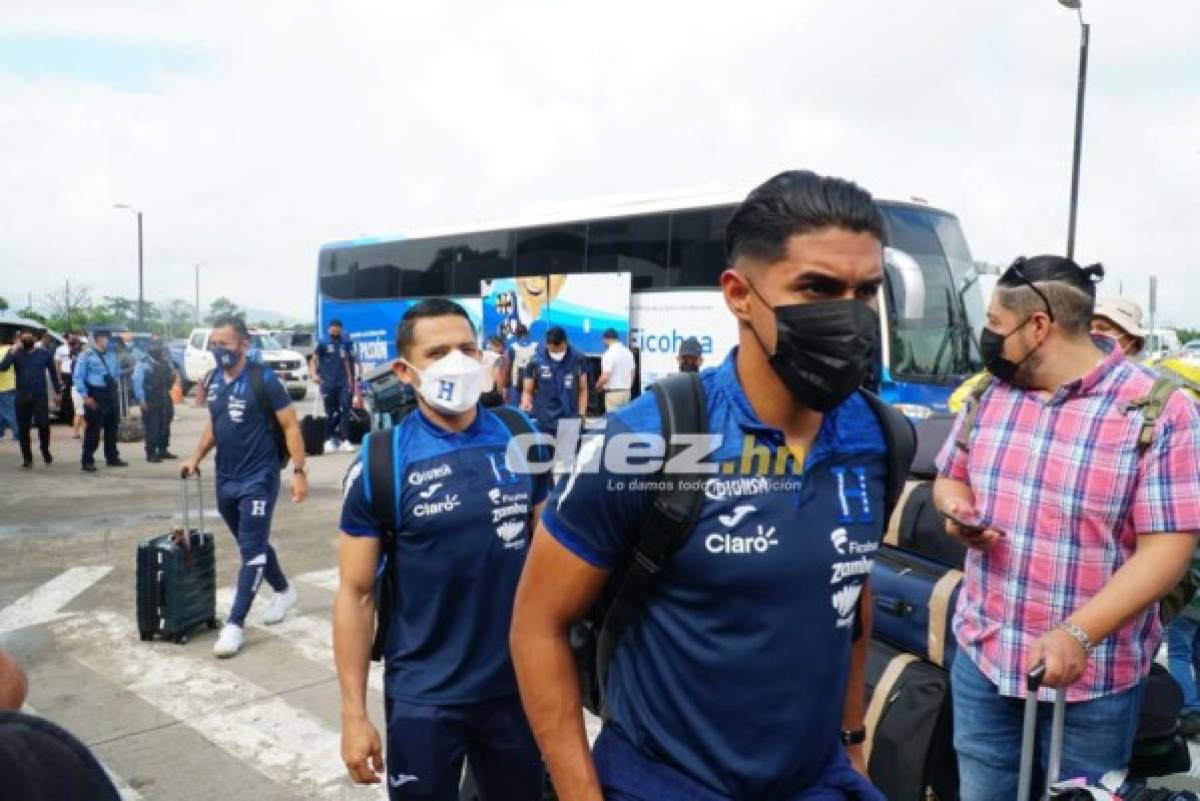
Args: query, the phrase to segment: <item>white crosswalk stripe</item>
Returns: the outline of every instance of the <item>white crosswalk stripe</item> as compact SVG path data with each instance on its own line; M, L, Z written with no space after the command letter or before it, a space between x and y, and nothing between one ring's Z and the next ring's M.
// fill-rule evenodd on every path
M309 713L206 659L199 659L165 644L140 644L133 621L116 613L99 611L58 621L53 627L60 642L87 645L73 650L72 657L189 727L231 755L278 784L295 788L299 797L315 793L330 798L381 798L381 788L356 788L349 782L340 758L340 735Z
M10 631L55 620L61 616L58 611L113 570L111 566L80 566L68 569L0 611L0 634Z
M318 664L326 665L333 669L332 620L328 618L301 612L292 609L281 623L268 626L260 622L259 616L252 610L246 621L247 625L285 640L292 647L303 657ZM381 664L372 661L368 679L369 688L383 693L383 673ZM231 606L234 593L233 588L223 588L217 592L218 617L223 617Z

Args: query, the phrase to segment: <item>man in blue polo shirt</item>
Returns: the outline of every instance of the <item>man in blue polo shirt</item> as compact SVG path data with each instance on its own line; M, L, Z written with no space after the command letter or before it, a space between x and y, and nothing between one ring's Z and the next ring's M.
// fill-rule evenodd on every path
M61 392L60 382L52 353L49 349L36 347L36 340L32 331L26 331L21 335L19 346L8 351L0 361L0 371L15 368L16 389L15 408L24 469L31 468L33 463L31 436L31 427L37 427L41 452L45 463L50 464L53 460L49 449L50 439L47 386L49 381L53 383L56 394Z
M555 436L561 420L579 417L587 407L587 385L583 367L584 356L569 343L565 332L560 326L554 326L547 331L545 344L539 347L525 369L521 409L531 413L540 431Z
M375 608L374 586L381 555L397 589L383 654L386 670L387 784L391 799L457 800L464 755L469 762L483 801L538 801L545 769L519 700L507 643L512 600L531 537L531 518L540 512L548 482L506 459L510 430L496 413L478 404L482 384L481 355L472 323L463 308L445 299L427 299L408 310L398 328L396 374L417 389L418 407L395 428L371 435L346 478L340 537L340 583L334 606L335 654L342 693L342 755L352 778L358 783L378 783L383 769L380 738L366 713L366 686ZM399 495L391 549L384 555L385 524L372 509L370 454L380 436L393 438L394 462L390 478Z
M273 371L249 360L250 335L241 317L224 317L215 321L208 343L216 363L204 391L211 417L192 456L181 464L181 476L185 478L197 471L200 463L215 446L217 509L236 539L242 561L231 610L214 646L214 655L224 659L238 654L244 644L244 621L264 577L275 593L262 619L268 624L280 623L297 600L297 594L284 575L274 548L269 543L271 519L280 487L281 445L292 462L292 501L302 503L308 492L304 448L298 420L285 387Z
M328 338L318 344L311 357L310 372L322 395L327 422L328 440L325 445L326 452L356 450L349 440L349 430L356 363L354 352L349 339L345 337L342 322L336 319L331 321L327 329Z
M606 689L607 721L589 756L567 634L569 624L588 613L614 572L630 559L652 493L621 468L624 434L655 435L661 430L657 403L648 394L610 415L605 450L584 448L574 472L558 484L548 501L518 590L511 644L524 702L560 797L572 801L643 799L658 801L884 799L868 782L861 757L866 636L854 637L856 606L867 599L866 578L882 536L887 461L883 430L865 398L856 391L867 372L881 284L883 220L870 195L849 181L787 171L754 190L733 215L726 232L728 264L719 284L738 325L739 345L722 365L699 376L707 400L708 430L723 442L711 457L699 523L659 576L642 615L632 618L612 657Z

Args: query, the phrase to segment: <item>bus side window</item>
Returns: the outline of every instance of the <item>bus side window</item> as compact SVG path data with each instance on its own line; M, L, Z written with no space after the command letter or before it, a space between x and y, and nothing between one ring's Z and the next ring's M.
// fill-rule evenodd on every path
M678 271L678 287L717 288L720 274L725 270L724 237L725 228L734 208L729 206L672 213L669 266Z
M670 216L666 213L597 221L589 224L586 268L589 273L631 272L631 287L634 292L665 288L674 285L673 272L668 265Z
M518 230L516 240L516 275L538 275L580 273L584 271L584 257L587 226L581 223Z
M514 277L514 256L515 234L510 231L493 231L457 236L454 249L453 282L453 295L480 295L482 281Z

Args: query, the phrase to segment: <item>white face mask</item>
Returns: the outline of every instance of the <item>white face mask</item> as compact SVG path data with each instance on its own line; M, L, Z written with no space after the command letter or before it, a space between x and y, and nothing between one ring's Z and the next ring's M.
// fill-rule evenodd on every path
M456 349L422 370L405 361L418 375L420 380L418 391L428 404L440 412L449 415L462 414L475 406L482 392L482 364Z
M566 352L565 350L558 353L547 351L551 359L556 362L561 362L565 358Z

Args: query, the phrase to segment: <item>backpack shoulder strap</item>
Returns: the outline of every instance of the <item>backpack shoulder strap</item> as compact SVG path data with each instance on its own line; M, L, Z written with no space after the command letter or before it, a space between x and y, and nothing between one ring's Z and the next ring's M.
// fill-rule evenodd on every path
M1182 387L1172 375L1160 374L1155 380L1146 396L1127 404L1125 411L1141 410L1142 421L1138 437L1137 447L1139 455L1144 454L1152 444L1157 423L1171 394Z
M597 645L597 669L602 697L606 684L608 667L623 633L634 616L640 612L658 577L671 557L685 542L695 527L704 499L703 493L685 486L694 483L696 476L667 476L660 474L665 487L654 494L644 517L636 546L603 621ZM661 433L667 445L663 467L687 446L674 440L675 434L698 434L707 432L707 409L705 395L697 373L680 373L661 380L651 386L661 416Z
M534 432L533 426L528 417L521 410L505 405L498 405L487 410L497 416L513 437Z
M396 508L394 443L395 428L390 428L368 434L363 441L360 458L363 466L364 490L374 516L381 524L390 537L397 530Z
M910 420L898 410L870 391L862 390L862 394L877 417L882 428L887 449L887 469L884 517L885 528L904 490L916 450L916 437L915 430Z
M989 373L983 373L974 386L965 403L964 410L964 419L956 438L956 446L965 451L969 450L970 435L974 426L979 410L983 396L993 383L995 378Z

